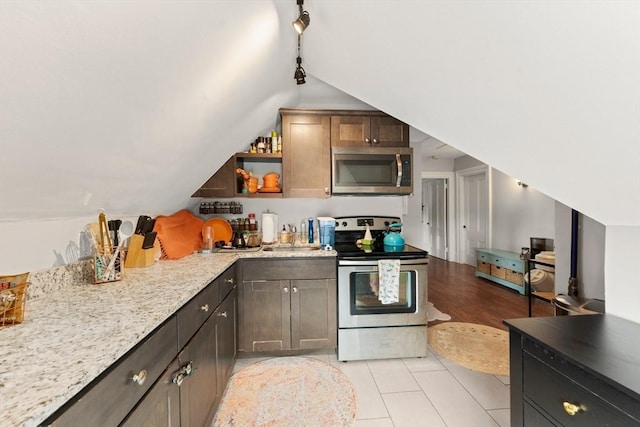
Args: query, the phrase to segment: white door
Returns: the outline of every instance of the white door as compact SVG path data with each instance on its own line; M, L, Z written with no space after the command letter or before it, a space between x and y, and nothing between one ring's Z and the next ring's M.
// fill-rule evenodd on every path
M423 221L427 245L427 250L431 256L447 260L448 258L447 213L448 183L446 179L431 179L423 181Z
M461 188L461 213L460 217L461 221L460 239L461 255L460 260L464 263L475 266L476 264L476 255L475 248L487 248L488 224L488 192L487 175L486 171L483 171L475 173L461 176L462 183Z

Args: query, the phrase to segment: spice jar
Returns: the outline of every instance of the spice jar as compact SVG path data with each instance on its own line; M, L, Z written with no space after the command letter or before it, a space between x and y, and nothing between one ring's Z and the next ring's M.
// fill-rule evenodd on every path
M257 231L257 223L256 218L254 213L250 213L248 214L249 224L249 230L252 231Z

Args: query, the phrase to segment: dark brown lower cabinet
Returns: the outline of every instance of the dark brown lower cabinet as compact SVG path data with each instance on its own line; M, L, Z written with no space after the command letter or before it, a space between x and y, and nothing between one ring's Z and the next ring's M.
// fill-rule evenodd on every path
M120 425L130 427L169 427L182 426L197 427L210 425L232 371L236 359L237 313L237 290L235 286L235 267L231 267L172 316L166 322L150 335L71 402L42 425L65 426L111 426Z
M211 424L232 370L236 354L236 288L230 293L187 344L183 350L135 409L131 412L122 427L163 427L186 426L203 426Z
M170 365L140 403L129 415L126 420L122 423L122 427L175 427L180 426L180 389L173 381L175 374L178 369L178 360L176 359Z
M242 352L270 352L275 351L335 348L337 339L336 280L336 260L332 258L279 259L243 259L239 271L241 278L239 304L240 338L239 347Z

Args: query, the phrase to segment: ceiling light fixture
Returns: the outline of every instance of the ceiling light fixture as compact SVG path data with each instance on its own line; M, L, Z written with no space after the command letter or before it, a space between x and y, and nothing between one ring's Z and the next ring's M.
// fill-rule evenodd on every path
M301 35L310 24L310 17L308 12L303 10L303 6L304 0L297 0L297 4L299 8L299 16L292 24L297 33Z
M305 77L306 79L306 73L304 69L301 65L302 63L302 59L300 55L300 35L298 35L298 55L296 59L297 66L294 75L294 79L297 81L295 82L299 85L307 83L306 82Z

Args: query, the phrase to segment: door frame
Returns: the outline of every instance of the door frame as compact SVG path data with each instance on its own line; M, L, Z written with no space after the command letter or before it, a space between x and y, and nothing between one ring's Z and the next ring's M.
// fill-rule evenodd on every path
M435 171L431 172L421 172L421 183L423 179L447 179L448 185L447 218L448 247L447 256L447 261L458 262L458 252L457 245L458 239L456 231L457 230L456 215L456 202L457 198L456 193L456 176L454 172L440 171ZM423 243L426 243L426 231L425 227L422 227L422 235L421 235ZM423 216L421 211L420 222L422 226ZM421 193L421 206L425 203L422 199L422 191Z
M461 253L463 247L462 240L462 233L459 232L463 222L464 196L465 181L466 177L483 173L485 174L487 189L487 207L486 226L487 236L486 240L488 249L492 246L492 168L487 165L481 165L461 170L455 172L456 186L459 190L457 192L456 232L457 242L457 259L463 264L465 254Z

